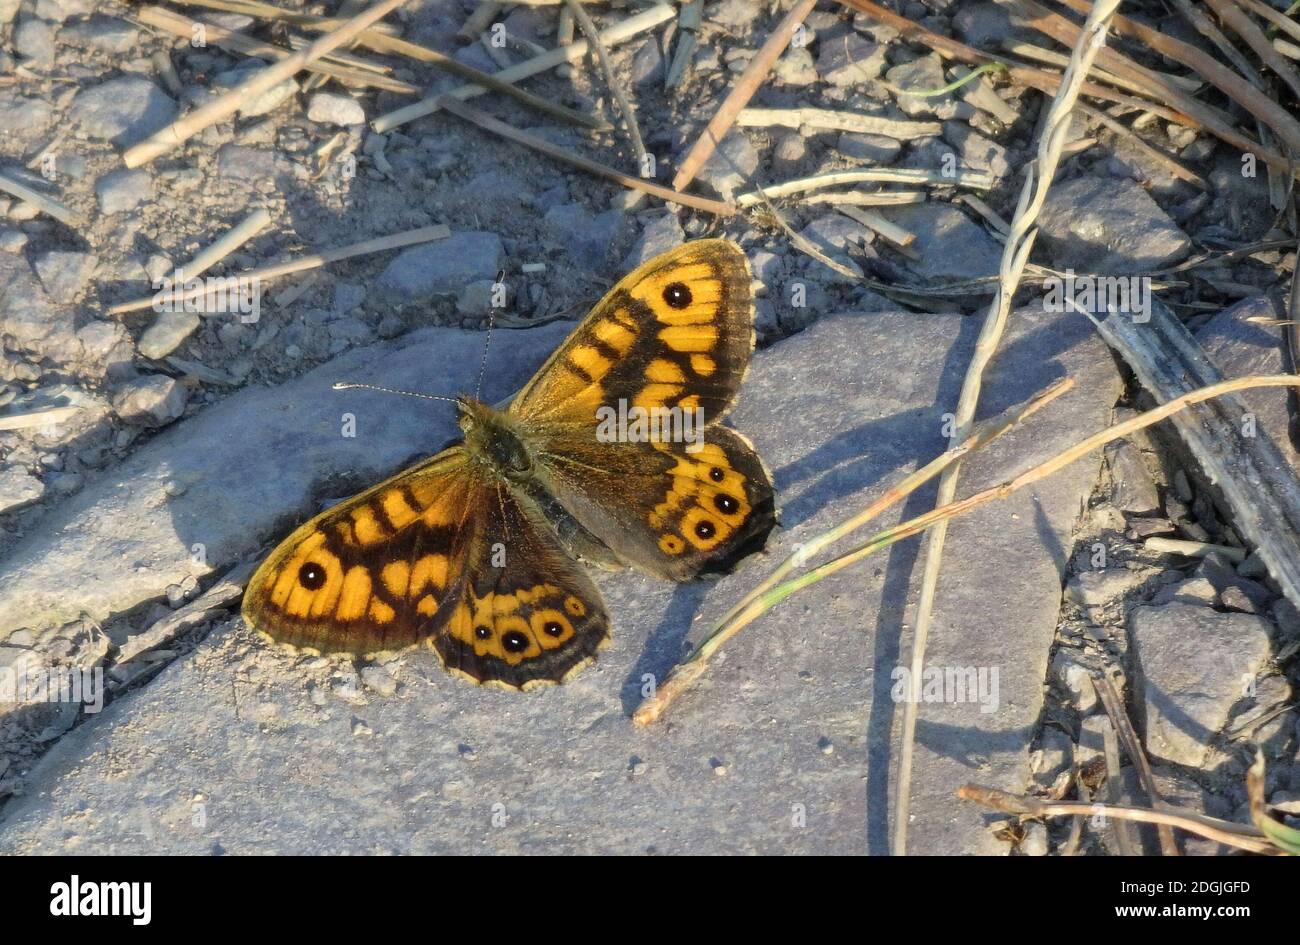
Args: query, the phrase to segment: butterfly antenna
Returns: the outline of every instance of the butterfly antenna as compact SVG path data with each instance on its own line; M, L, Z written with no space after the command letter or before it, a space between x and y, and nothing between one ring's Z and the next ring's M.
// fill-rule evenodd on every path
M475 388L475 401L480 399L482 383L485 372L495 316L495 305L489 305L488 318L488 324L484 347ZM503 284L505 270L499 270L496 281L497 285Z
M361 383L337 382L332 385L333 390L363 389L418 398L456 403L455 398L397 389Z

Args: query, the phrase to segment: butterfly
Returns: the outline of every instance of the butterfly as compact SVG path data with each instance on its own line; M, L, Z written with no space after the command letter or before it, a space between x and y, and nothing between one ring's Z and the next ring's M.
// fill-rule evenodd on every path
M747 438L719 422L734 404L754 346L754 309L747 258L735 244L719 238L689 242L644 263L612 288L503 410L464 396L455 399L463 440L302 524L270 554L250 579L241 610L247 623L273 640L311 651L368 654L422 644L432 647L450 672L476 682L523 690L563 681L591 662L609 638L610 620L600 595L579 561L603 567L632 566L653 576L681 582L710 571L724 571L764 543L776 520L771 477Z

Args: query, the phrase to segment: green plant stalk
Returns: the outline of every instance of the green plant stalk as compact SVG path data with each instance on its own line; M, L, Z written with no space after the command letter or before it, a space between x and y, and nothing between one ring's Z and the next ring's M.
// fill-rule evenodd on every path
M936 97L950 93L986 73L998 71L1007 71L1007 67L1001 62L991 61L983 64L972 70L969 74L942 87L930 90L912 90L904 89L889 83L879 83L885 88L897 94L905 95L913 97Z

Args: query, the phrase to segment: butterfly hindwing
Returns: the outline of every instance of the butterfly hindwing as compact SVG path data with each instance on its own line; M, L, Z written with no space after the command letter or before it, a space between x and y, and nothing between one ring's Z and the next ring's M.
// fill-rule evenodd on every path
M571 517L602 541L618 560L664 578L683 582L703 572L726 571L742 556L761 547L775 523L774 494L770 475L746 437L722 424L707 427L699 444L679 442L598 444L583 436L550 440L538 475Z
M562 681L594 659L596 653L608 640L609 622L600 597L592 582L566 553L530 501L500 484L484 487L475 504L476 514L453 556L455 578L448 588L447 602L432 623L430 641L448 670L477 682L524 689Z

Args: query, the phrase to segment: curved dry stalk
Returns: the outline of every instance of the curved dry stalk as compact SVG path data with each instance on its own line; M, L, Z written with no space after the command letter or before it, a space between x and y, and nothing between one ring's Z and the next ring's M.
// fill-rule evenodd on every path
M999 287L982 328L963 383L955 413L956 443L964 439L968 434L979 400L984 372L997 351L1022 274L1037 233L1036 222L1057 169L1068 132L1071 113L1085 79L1105 41L1108 22L1121 0L1097 0L1079 35L1059 89L1051 105L1039 143L1036 165L1027 170L1025 183L1002 255ZM911 667L914 679L921 677L946 538L946 524L941 524L931 532L924 552L925 562L913 640ZM893 853L906 855L909 798L918 703L910 699L905 703L894 822ZM936 505L942 506L954 501L961 465L948 467L940 480Z
M729 612L686 661L677 667L651 697L645 700L632 715L634 724L645 727L659 719L673 701L701 677L713 653L737 632L788 596L835 573L892 544L1038 482L1101 447L1161 421L1191 405L1241 390L1265 387L1300 387L1300 377L1293 375L1261 375L1229 380L1192 391L1090 436L1015 477L966 498L949 503L876 534L844 554L820 566L781 583L769 580ZM913 489L922 484L912 480L921 475L931 478L955 459L946 453L890 491L901 499L903 483L911 483ZM797 564L801 554L785 560L779 568L784 576ZM867 509L854 519L866 519ZM868 509L877 509L883 500L879 500Z
M1131 806L1089 802L1049 802L974 784L966 784L957 791L957 796L1002 813L1035 818L1058 816L1091 817L1099 814L1117 819L1172 826L1248 852L1277 856L1282 852L1261 832L1254 828L1191 812L1172 809L1158 810Z

